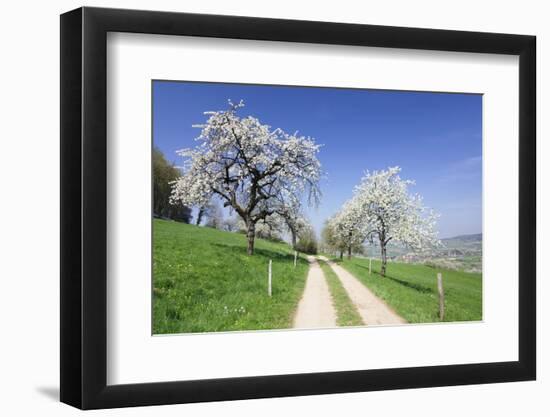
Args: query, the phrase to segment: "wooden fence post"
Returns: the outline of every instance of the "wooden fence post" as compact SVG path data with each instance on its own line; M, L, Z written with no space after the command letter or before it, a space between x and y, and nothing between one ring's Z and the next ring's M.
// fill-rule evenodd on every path
M269 260L268 275L268 296L271 297L272 295L272 260Z
M443 286L442 275L441 273L437 273L437 281L439 297L439 311L440 321L444 321L445 305L445 301L444 290Z
M297 251L295 251L294 254L294 267L296 267L297 263Z

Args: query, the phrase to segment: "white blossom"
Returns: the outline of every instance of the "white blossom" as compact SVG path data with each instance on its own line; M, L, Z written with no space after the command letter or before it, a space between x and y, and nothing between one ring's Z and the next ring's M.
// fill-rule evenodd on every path
M240 118L237 113L244 105L242 101L236 104L229 101L229 110L223 111L205 112L208 118L205 124L197 125L202 131L196 139L199 143L194 149L184 149L178 152L185 160L182 176L173 183L171 199L173 203L180 202L186 205L203 205L215 195L221 199L226 207L232 207L246 224L249 240L248 252L252 255L256 223L281 210L287 206L299 205L302 197L306 192L310 202L317 202L320 195L318 184L321 174L321 166L317 156L320 146L311 138L294 134L287 134L280 128L273 129L251 116Z
M332 231L332 236L336 241L336 245L344 248L348 250L348 253L351 257L351 248L364 242L366 238L366 230L367 226L366 222L366 218L362 212L360 207L358 198L353 198L344 203L344 204L339 212L328 221L328 226Z
M414 185L414 181L401 179L399 175L401 169L397 167L391 167L386 170L367 172L355 190L353 198L346 202L338 214L330 221L335 233L349 247L354 244L368 240L372 242L377 241L381 247L382 267L381 274L385 275L386 259L386 246L391 241L397 242L417 251L421 251L441 244L437 238L436 223L438 215L424 206L420 195L409 193L408 187Z

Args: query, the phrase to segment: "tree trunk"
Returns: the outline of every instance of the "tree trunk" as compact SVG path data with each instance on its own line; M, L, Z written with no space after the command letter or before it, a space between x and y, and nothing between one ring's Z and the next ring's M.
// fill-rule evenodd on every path
M200 207L198 212L197 217L196 225L200 225L202 218L204 214L204 207Z
M381 250L381 264L380 275L384 277L386 276L387 253L386 248L386 244L385 242L381 240L380 242Z
M252 255L254 254L254 250L255 230L255 223L251 221L247 221L247 238L248 242L247 253L248 255Z
M343 250L340 250L340 257L339 255L340 260L343 260Z
M292 244L292 248L295 249L296 249L297 239L296 233L291 229Z
M349 240L348 241L349 243L347 249L348 254L347 255L348 259L351 259L352 249L352 242L351 244L352 238L352 233L350 230L348 237Z

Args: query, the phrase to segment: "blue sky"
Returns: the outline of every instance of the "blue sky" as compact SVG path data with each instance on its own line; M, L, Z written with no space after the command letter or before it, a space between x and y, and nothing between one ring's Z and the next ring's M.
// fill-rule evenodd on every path
M438 223L439 234L442 238L463 234L480 233L482 229L482 95L349 89L153 81L153 142L165 155L167 159L181 165L183 160L174 152L179 149L196 146L195 138L200 131L191 125L205 122L204 110L226 110L228 98L235 102L243 99L245 103L240 115L254 115L263 123L281 128L290 133L297 131L323 145L318 156L327 177L321 183L323 198L319 208L305 211L319 233L325 219L332 215L349 198L366 170L378 170L397 165L402 168L401 177L416 180L416 185L410 190L423 196L425 205L439 212L441 216Z

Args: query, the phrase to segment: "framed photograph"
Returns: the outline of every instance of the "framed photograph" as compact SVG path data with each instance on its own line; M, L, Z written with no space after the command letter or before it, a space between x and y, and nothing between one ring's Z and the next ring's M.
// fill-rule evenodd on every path
M533 380L536 375L536 336L535 37L531 36L84 7L61 15L61 402L87 409Z

